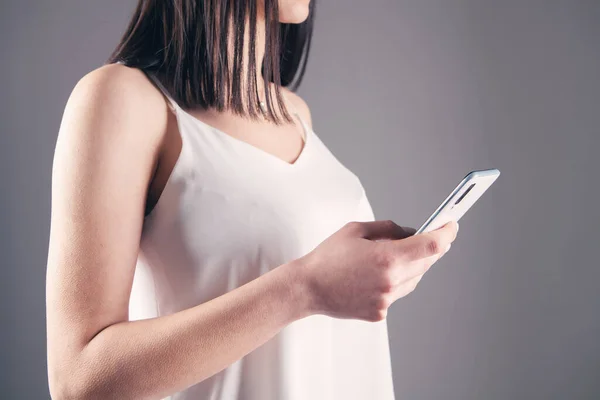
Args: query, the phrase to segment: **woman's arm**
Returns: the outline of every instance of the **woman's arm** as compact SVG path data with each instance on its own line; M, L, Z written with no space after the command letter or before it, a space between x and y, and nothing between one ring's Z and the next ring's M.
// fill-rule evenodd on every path
M52 176L52 206L46 289L48 364L49 387L52 397L58 399L122 399L161 398L212 376L261 345L292 321L309 315L308 292L298 274L301 260L285 264L226 294L200 305L168 316L128 322L128 304L139 245L147 189L170 116L164 99L140 71L119 65L108 65L88 74L76 86L66 106L56 146Z

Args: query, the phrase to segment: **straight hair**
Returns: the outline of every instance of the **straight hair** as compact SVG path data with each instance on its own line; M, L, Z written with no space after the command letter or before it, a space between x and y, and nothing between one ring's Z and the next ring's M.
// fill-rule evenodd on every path
M278 23L278 0L264 0L265 28L265 51L262 65L256 66L257 0L139 0L125 33L106 63L120 62L128 66L138 68L147 73L154 73L176 102L184 108L201 107L205 109L212 108L221 111L227 109L239 115L256 119L261 115L256 77L259 68L265 82L273 82L280 116L275 112L271 90L265 90L266 118L277 124L292 120L282 100L280 85L295 91L301 82L305 72L313 30L315 0L311 0L308 19L299 24ZM246 88L243 84L244 51L248 59ZM249 32L248 47L244 42L246 27Z

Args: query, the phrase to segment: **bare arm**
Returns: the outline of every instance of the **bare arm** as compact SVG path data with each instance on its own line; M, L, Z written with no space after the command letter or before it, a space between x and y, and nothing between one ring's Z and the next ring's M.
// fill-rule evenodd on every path
M146 193L168 118L165 101L140 72L121 66L105 66L87 75L76 86L65 109L57 143L53 167L52 207L46 290L48 363L49 384L52 397L59 399L123 399L160 398L206 379L264 343L289 323L308 315L307 294L298 276L298 261L283 265L224 295L192 308L167 316L137 321L128 321L128 304L141 231Z

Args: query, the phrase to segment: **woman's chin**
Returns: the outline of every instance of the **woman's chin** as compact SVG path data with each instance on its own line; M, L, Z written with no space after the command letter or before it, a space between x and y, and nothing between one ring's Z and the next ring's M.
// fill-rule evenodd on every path
M280 22L282 23L299 24L303 22L308 18L309 14L309 1L298 1L298 2L284 11L280 9Z

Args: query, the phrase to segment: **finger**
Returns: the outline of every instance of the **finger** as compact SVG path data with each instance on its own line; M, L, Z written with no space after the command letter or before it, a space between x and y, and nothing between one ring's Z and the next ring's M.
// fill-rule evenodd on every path
M423 276L423 274L414 277L402 284L398 286L396 290L393 292L392 296L393 302L400 298L404 297L415 290L417 286L421 280Z
M416 233L416 229L411 227L407 227L401 226L405 233L405 235L398 238L391 238L387 237L378 239L372 239L377 242L382 241L397 240L406 238L412 236Z
M389 272L393 283L394 287L400 286L413 279L417 276L425 274L433 264L439 260L443 254L437 254L432 256L408 263L409 264L403 263L397 265Z
M439 229L432 231L412 236L401 240L388 243L393 247L392 251L397 252L398 257L402 258L409 261L413 261L429 257L434 255L443 253L451 242L455 240L456 236L456 222L450 221Z
M411 228L402 227L391 220L377 220L373 221L357 222L355 225L358 231L358 235L366 239L373 240L383 240L387 239L392 240L397 240L406 238L415 233L411 232Z
M450 244L445 251L425 258L414 261L405 267L406 276L410 279L416 276L424 274L437 262L450 250Z
M402 282L406 282L415 277L425 274L445 253L441 253L439 254L435 254L431 256L411 262L400 267L397 273L399 276L398 280L400 285Z
M415 288L422 279L424 275L425 274L421 274L414 277L407 282L407 285L410 287Z
M457 233L459 229L459 225L457 221L450 221L440 227L433 230L433 231L441 229L445 227L449 224L455 223L456 233Z

